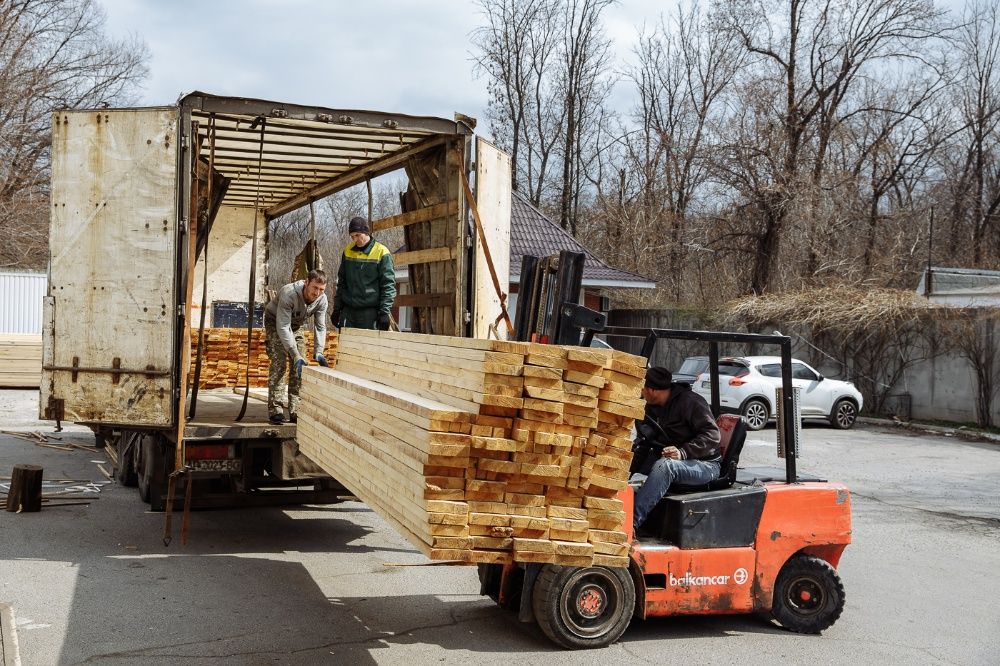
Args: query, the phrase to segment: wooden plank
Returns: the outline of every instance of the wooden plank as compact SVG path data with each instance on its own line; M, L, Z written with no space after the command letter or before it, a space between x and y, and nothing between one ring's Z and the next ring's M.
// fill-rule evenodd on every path
M458 203L455 199L448 202L437 204L373 221L370 226L373 232L424 222L428 222L440 218L458 214Z
M430 263L444 261L451 261L454 257L453 249L449 247L436 248L396 253L393 257L394 266L398 267L414 264Z
M400 307L426 307L431 308L452 307L453 294L445 293L424 293L420 294L407 294L397 295L395 303Z

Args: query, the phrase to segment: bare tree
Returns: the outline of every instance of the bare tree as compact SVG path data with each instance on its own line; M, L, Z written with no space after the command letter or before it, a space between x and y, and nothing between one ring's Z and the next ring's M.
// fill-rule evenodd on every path
M604 144L598 135L609 127L605 103L610 90L612 71L610 40L602 33L601 14L616 0L479 0L486 24L473 34L477 70L486 75L491 96L489 112L494 139L513 154L515 188L525 192L533 205L556 209L562 227L576 233L583 199L595 175L588 172L597 166L595 158Z
M959 115L957 122L959 130L952 147L948 172L950 179L948 195L951 203L949 254L971 262L973 266L994 267L1000 265L1000 182L1000 60L1000 11L995 0L991 2L975 1L966 6L957 38L957 51L960 58L955 107ZM971 249L965 257L961 249L964 245Z
M739 137L742 143L729 145L729 164L722 169L722 177L732 183L746 203L742 214L752 220L746 235L753 245L754 262L747 291L759 294L772 288L775 267L779 265L781 240L795 208L808 213L810 207L799 199L805 186L814 190L823 183L831 145L841 127L848 103L860 84L894 75L908 63L926 64L922 54L943 33L943 14L928 0L796 0L743 2L739 0L724 0L719 17L724 28L741 40L748 55L747 66L738 83L737 103L751 111L736 115L731 135Z
M655 255L667 260L658 262L653 275L649 265L641 266L628 262L626 256L615 256L616 262L659 279L676 301L685 297L692 280L683 263L690 250L698 260L704 252L694 249L699 231L689 214L699 195L705 196L713 145L719 141L714 129L722 112L723 95L740 63L740 44L726 33L713 29L711 17L695 2L662 19L652 34L640 34L635 50L636 64L627 73L638 95L629 127L622 131L615 175L595 184L600 194L596 216L606 227L607 244L621 248L625 226L636 226L628 233L646 238L655 248Z
M479 52L474 56L477 70L486 76L490 95L488 113L494 138L501 147L511 152L513 165L513 189L525 192L534 205L539 206L550 185L550 164L554 149L563 133L561 110L553 72L560 38L559 3L555 0L478 0L486 24L473 32L473 42Z
M138 39L114 40L105 35L105 13L93 0L6 0L0 4L0 180L0 266L43 266L47 252L48 168L50 140L50 114L54 109L95 107L127 102L146 73L147 51Z
M563 42L560 54L561 65L560 74L564 124L565 128L560 149L562 164L562 175L559 205L559 219L561 226L576 235L577 231L581 189L582 169L584 165L583 150L586 144L600 128L600 124L592 121L602 115L602 108L611 89L607 74L611 64L610 42L604 34L601 25L601 13L616 0L567 0L563 22Z

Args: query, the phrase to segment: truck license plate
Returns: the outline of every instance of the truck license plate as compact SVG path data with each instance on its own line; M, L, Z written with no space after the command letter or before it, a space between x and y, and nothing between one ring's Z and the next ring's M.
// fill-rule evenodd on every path
M187 464L192 470L197 471L234 472L240 472L242 467L242 460L238 459L225 459L223 460L196 460L188 461Z

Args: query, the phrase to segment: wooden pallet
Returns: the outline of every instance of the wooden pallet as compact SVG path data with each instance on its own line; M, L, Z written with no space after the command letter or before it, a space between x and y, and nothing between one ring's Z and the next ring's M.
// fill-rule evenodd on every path
M300 449L372 507L430 558L482 563L515 561L583 565L627 566L628 547L622 527L625 515L618 493L626 487L631 456L630 424L644 413L639 389L645 375L645 359L617 352L524 343L345 329L339 339L337 370L306 369L298 431Z

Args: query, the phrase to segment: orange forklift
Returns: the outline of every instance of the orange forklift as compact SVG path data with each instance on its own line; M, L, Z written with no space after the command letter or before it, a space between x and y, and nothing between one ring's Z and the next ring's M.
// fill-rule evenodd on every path
M598 313L583 312L569 300L561 300L566 331L552 341L567 344L567 337L589 347L595 331L617 338L643 338L642 355L650 359L658 342L669 340L699 341L709 345L712 409L719 421L724 450L719 479L703 487L672 487L635 535L632 523L634 488L632 484L620 493L626 513L623 529L631 543L629 569L531 564L480 565L481 594L490 596L500 607L517 611L522 622L536 621L546 636L565 649L599 648L619 640L633 618L679 615L760 613L794 633L819 633L834 624L844 608L845 592L836 567L851 538L850 495L847 486L796 472L800 422L791 374L791 340L788 336L655 329L607 328ZM777 420L778 456L784 459L784 468L738 468L738 462L747 431L741 417L719 414L719 344L745 344L780 347L782 382ZM656 443L655 422L645 420L637 423L637 445Z

